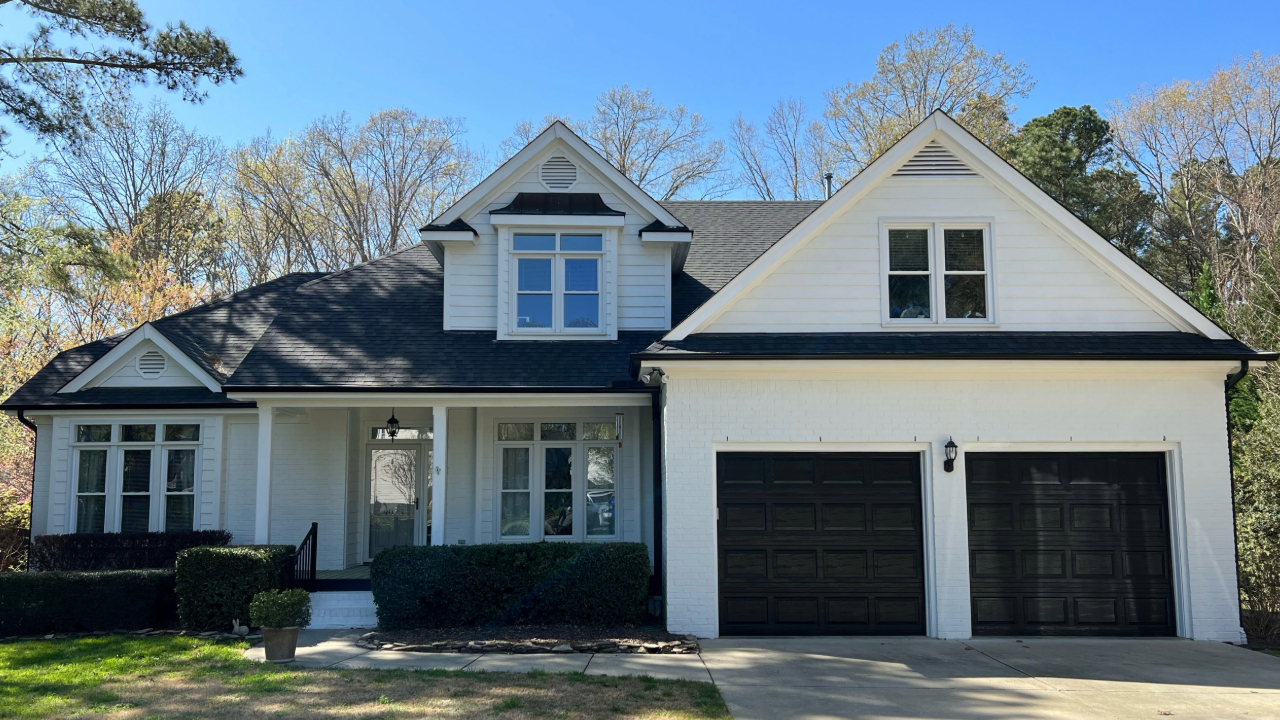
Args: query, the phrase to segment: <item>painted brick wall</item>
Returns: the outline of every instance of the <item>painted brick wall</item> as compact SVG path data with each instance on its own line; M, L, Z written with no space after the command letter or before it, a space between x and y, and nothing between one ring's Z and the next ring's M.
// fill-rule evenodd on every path
M896 368L844 374L820 381L816 369L788 379L715 378L713 369L669 366L665 400L665 521L668 625L671 631L713 637L718 632L714 452L768 443L772 449L858 450L858 444L886 444L929 451L925 474L926 510L933 517L934 535L925 539L932 635L961 639L970 635L968 548L963 455L952 474L941 470L941 446L952 435L964 450L1003 449L995 443L1016 443L1020 449L1169 449L1183 479L1185 532L1179 533L1185 546L1189 608L1184 627L1198 640L1242 641L1236 605L1232 516L1223 396L1226 365L1104 364L973 367L899 363Z

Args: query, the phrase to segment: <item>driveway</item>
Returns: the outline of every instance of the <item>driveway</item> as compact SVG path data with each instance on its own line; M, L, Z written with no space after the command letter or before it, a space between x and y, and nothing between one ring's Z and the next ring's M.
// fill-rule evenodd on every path
M914 718L1049 718L1060 720L1123 718L1280 718L1280 659L1226 644L1175 639L1124 639L1010 638L949 641L921 638L763 638L703 641L702 658L737 720L872 718L884 720Z

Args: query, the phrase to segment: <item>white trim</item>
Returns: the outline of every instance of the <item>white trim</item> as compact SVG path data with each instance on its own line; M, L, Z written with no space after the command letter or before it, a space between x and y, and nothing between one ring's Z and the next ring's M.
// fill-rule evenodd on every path
M516 227L536 227L540 228L555 227L593 228L623 227L625 223L625 216L617 215L536 215L514 214L495 214L491 213L489 223L497 228Z
M86 387L115 362L123 357L145 340L149 340L155 344L211 392L221 392L221 385L200 367L149 322L147 322L130 332L128 336L109 351L63 386L58 392L65 393L76 392Z
M1166 287L1037 187L941 111L935 111L845 185L665 336L664 340L677 341L704 329L804 245L906 162L931 139L944 136L952 142L946 146L1040 220L1163 317L1180 329L1216 339L1230 339L1229 335Z
M448 424L448 407L433 407L433 433L431 463L429 470L431 474L431 496L432 500L431 523L432 531L430 541L431 545L441 545L445 544L447 456Z
M465 243L475 246L478 242L478 236L475 232L464 230L424 230L419 233L421 238L425 241L433 241L445 243Z
M682 224L642 189L610 164L562 122L557 120L532 141L440 215L434 222L438 224L448 224L480 205L494 192L508 180L522 171L556 140L564 144L596 172L611 182L646 211L666 225L676 227Z
M538 407L637 406L650 407L649 393L460 393L329 392L254 392L250 393L227 393L232 399L264 402L295 407L354 407L369 406L426 407Z
M690 243L693 239L693 233L689 231L682 232L676 231L642 231L639 233L640 239L643 243Z
M260 545L269 544L270 536L271 506L271 478L274 407L269 405L260 405L258 412L258 432L254 543Z

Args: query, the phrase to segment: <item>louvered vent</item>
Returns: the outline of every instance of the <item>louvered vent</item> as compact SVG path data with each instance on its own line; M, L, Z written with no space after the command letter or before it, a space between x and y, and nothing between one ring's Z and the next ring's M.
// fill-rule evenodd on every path
M152 350L141 355L137 361L137 368L139 373L145 378L152 379L160 377L166 369L167 362L165 356L159 352Z
M935 140L930 142L898 170L893 175L898 176L935 177L975 177L979 175L972 170L940 143Z
M564 157L556 156L546 161L540 168L540 177L542 182L550 191L566 191L575 184L578 176L576 166Z

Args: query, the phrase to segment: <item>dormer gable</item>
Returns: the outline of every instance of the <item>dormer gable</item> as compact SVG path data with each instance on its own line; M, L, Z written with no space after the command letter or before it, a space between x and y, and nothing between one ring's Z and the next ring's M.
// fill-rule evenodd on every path
M133 331L121 342L66 384L59 392L71 393L98 387L204 387L213 392L221 391L219 383L189 358L149 322Z
M615 339L621 330L668 330L671 326L671 277L686 257L692 234L676 217L605 160L564 124L557 121L420 232L423 240L445 267L443 320L444 330L491 330L499 340L564 340Z

